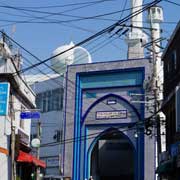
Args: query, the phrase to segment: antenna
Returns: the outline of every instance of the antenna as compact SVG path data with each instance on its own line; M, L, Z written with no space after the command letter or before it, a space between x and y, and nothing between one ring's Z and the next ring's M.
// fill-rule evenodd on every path
M12 38L15 33L16 31L16 26L15 23L12 27L11 32L12 33L11 36Z

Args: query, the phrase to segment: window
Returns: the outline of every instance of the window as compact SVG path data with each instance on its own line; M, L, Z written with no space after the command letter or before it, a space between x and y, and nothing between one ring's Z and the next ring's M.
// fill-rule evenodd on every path
M156 9L154 8L151 9L153 16L156 12Z
M62 130L56 130L54 135L53 138L55 140L57 141L55 142L60 142L62 139Z
M41 109L42 112L46 112L60 110L63 108L63 89L57 88L59 89L53 89L55 90L48 91L41 93L37 94L36 99L36 104L38 109Z
M171 58L172 62L172 66L173 70L176 70L177 66L177 60L176 51L175 49L172 53Z
M47 92L43 93L43 99L42 102L43 100L42 104L43 102L42 110L43 108L43 112L47 112Z
M167 63L167 71L169 74L170 70L170 65L168 61Z
M177 86L176 89L176 102L175 100L176 104L176 111L175 109L176 115L176 132L180 132L180 111L178 109L180 106L180 86Z
M90 92L86 92L86 98L96 98L96 93Z
M37 94L36 97L36 105L38 109L42 109L42 94Z
M51 91L48 91L46 95L47 95L47 111L51 111L52 109L52 95Z

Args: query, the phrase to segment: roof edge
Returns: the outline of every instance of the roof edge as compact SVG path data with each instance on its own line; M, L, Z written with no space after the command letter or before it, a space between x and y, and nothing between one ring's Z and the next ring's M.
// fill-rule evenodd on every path
M162 59L163 59L168 50L168 49L170 46L177 32L180 28L180 21L179 21L176 26L167 44L165 49L164 50L162 55Z

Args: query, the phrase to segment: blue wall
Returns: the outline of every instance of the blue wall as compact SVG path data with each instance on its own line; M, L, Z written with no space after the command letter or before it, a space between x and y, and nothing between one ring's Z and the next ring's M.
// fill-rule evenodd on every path
M93 147L93 143L90 147L87 147L88 139L84 138L88 133L88 127L84 122L88 113L90 112L90 109L106 97L99 98L95 103L89 105L89 109L87 109L83 118L82 115L82 91L85 89L96 89L100 88L103 89L107 89L107 94L112 96L111 92L109 92L108 88L112 88L114 87L118 88L129 87L129 91L133 87L140 87L143 93L144 68L132 68L134 69L119 70L88 73L81 73L76 75L76 97L75 106L74 129L74 137L75 139L73 148L73 174L72 176L73 180L78 180L82 179L89 178L90 167L89 162L90 164L89 158L90 160L91 152ZM135 151L135 180L144 180L144 135L142 130L139 136L136 141L136 145L134 147ZM139 111L130 103L125 99L119 96L116 96L120 99L127 103L132 110L133 110L140 121L144 118L144 109L143 105L140 111ZM128 127L128 124L113 124L113 126L124 126ZM100 132L94 139L94 144L101 135ZM99 128L97 127L103 125L94 124L93 126ZM105 129L107 129L111 124L106 125ZM131 138L130 141L134 141Z

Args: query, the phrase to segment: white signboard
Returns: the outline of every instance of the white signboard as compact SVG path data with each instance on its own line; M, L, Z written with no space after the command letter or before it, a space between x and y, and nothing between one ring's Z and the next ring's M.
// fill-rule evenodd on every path
M102 120L105 119L123 119L127 118L127 110L116 110L114 111L97 111L96 114L96 119Z

